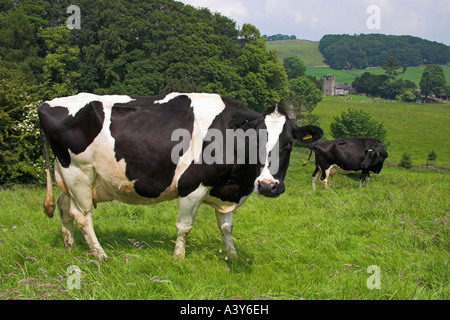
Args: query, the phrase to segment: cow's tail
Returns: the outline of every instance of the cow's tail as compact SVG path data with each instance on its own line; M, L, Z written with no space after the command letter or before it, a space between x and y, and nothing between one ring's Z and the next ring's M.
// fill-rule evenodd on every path
M46 175L47 193L44 202L44 211L47 216L51 218L53 217L55 208L56 207L55 202L51 172L50 167L50 162L48 142L44 131L40 127L40 135L43 147L44 153L45 162L46 170L45 169Z
M302 164L302 166L306 166L309 162L311 158L312 154L314 150L314 148L311 148L311 150L308 160Z

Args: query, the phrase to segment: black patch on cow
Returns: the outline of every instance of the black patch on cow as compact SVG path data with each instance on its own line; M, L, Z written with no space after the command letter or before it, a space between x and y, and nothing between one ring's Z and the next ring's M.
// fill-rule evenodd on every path
M117 161L124 159L126 164L126 176L131 181L135 181L135 190L139 195L149 198L158 198L170 186L175 175L176 165L171 158L172 149L181 141L171 141L172 133L177 129L186 129L192 136L194 117L191 101L186 95L179 96L163 104L155 104L154 102L164 99L165 95L154 97L133 97L134 101L127 103L114 105L112 109L110 130L112 136L115 140L115 156Z
M63 167L68 168L71 162L69 150L75 154L79 154L85 151L98 135L102 129L105 116L102 103L98 101L92 101L77 112L75 116L69 114L69 110L63 106L59 107L50 107L46 102L38 108L38 112L41 126L55 155Z

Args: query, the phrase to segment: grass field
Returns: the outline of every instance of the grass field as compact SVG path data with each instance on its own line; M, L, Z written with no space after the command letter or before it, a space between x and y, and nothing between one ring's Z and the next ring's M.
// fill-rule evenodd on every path
M418 104L376 99L369 99L356 96L349 96L345 97L328 97L323 99L313 113L319 117L320 125L324 131L326 139L332 139L330 132L330 124L334 121L334 117L349 109L361 109L370 114L374 120L382 121L387 132L387 138L390 143L388 151L389 157L385 162L393 164L398 164L403 153L406 152L410 154L414 165L425 166L428 153L433 150L438 154L436 165L450 167L450 126L446 125L450 120L450 104Z
M271 50L277 50L280 60L283 60L285 57L293 55L300 57L306 66L325 66L324 59L318 49L318 42L316 42L305 40L285 40L281 41L277 41L267 42L267 48Z
M373 175L368 187L360 189L358 175L336 175L330 178L328 191L319 184L315 192L311 186L311 175L314 168L313 158L307 167L300 165L308 158L309 150L295 147L286 179L286 193L274 200L254 195L235 212L233 236L239 258L234 261L227 260L213 210L203 205L187 241L186 261L176 261L172 258L176 236L175 224L177 207L176 201L150 206L130 206L118 203L101 203L93 214L96 233L110 260L99 262L91 255L79 229L75 228L75 247L69 252L64 249L59 218L48 219L43 212L42 204L46 190L41 187L17 187L0 190L0 299L79 299L228 300L238 299L255 300L337 299L342 300L435 299L450 300L450 254L449 209L450 171L407 169L385 166L380 175ZM434 148L438 156L436 164L450 166L449 143L449 106L396 103L331 97L323 100L315 111L328 138L332 117L349 108L362 108L379 120L384 121L390 142L388 163L396 163L402 151L411 151L415 164L422 164L429 150ZM373 288L375 274L366 272L372 265L379 271L379 287ZM73 265L81 271L79 286L73 287Z
M235 212L233 237L240 257L235 261L227 261L212 208L202 206L187 243L187 260L179 262L172 259L175 237L176 201L147 207L129 206L117 203L100 204L94 212L94 223L97 235L109 257L108 261L100 263L87 253L88 249L78 228L75 235L77 245L68 253L62 243L59 218L49 219L43 213L41 204L45 193L43 188L18 187L0 190L1 213L0 218L0 299L148 299L163 300L204 299L208 300L245 299L253 300L274 299L292 300L299 299L450 299L449 269L449 173L441 171L409 170L385 167L380 175L374 176L368 188L358 189L358 176L332 176L329 190L320 187L314 192L311 187L311 175L314 165L300 166L307 156L307 150L295 148L286 181L287 192L278 199L269 199L253 195L246 204ZM367 283L372 274L367 273L368 266L378 266L380 273L380 289L369 289ZM80 289L70 289L72 264L81 270Z

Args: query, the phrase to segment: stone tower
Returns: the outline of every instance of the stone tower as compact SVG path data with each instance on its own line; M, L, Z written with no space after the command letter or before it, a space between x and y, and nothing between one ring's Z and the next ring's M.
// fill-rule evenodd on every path
M324 84L323 82L323 91L325 96L333 96L336 94L335 89L335 76L329 74L323 77Z

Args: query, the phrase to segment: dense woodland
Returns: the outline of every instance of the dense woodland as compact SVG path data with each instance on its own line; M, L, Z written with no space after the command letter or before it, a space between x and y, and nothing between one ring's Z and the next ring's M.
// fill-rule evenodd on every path
M361 69L376 66L381 66L391 57L395 57L401 66L415 66L423 64L447 64L450 60L450 47L443 44L422 39L418 37L408 36L400 36L377 34L371 34L349 35L346 34L342 35L326 35L320 40L319 49L325 58L325 62L335 69Z
M245 25L238 31L234 21L217 13L213 14L207 9L199 9L171 0L151 0L147 1L127 0L52 0L48 1L34 0L1 0L0 5L0 50L1 66L10 70L17 68L30 84L45 84L48 89L43 99L84 91L102 94L156 94L173 91L191 91L214 92L234 97L256 109L279 102L287 92L288 82L282 66L278 61L276 52L267 51L264 39L260 37L259 30L250 25ZM81 11L81 29L68 30L65 24L71 14L65 12L70 5L78 5Z
M216 93L234 98L255 110L261 111L286 99L296 106L295 115L310 112L322 97L318 84L305 76L300 80L289 77L276 52L267 50L266 41L257 28L247 23L239 29L233 20L205 9L200 9L172 0L94 0L0 0L0 185L42 181L42 159L36 108L42 102L56 97L72 95L83 91L101 94L153 95L175 91L182 92L205 92ZM77 27L72 4L79 7L80 15ZM72 24L76 28L69 28L67 23Z

